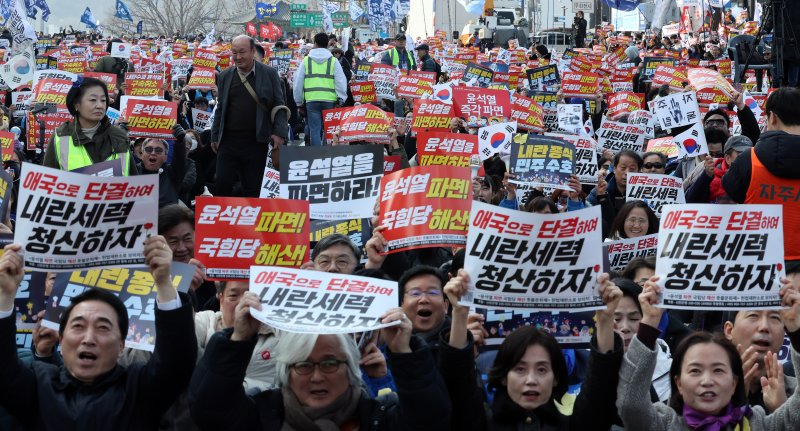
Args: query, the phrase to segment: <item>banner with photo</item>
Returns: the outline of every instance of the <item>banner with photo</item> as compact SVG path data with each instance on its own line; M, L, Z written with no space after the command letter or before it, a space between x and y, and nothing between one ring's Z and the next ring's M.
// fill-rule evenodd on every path
M521 140L514 139L511 149L510 170L510 182L523 185L549 187L570 191L571 189L568 184L570 176L574 174L575 146L570 143L556 137L531 134L520 134Z

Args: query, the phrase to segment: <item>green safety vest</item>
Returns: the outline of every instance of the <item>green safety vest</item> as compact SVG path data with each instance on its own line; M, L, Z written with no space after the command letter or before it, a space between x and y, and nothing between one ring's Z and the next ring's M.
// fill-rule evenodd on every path
M400 57L396 48L392 48L389 52L392 67L397 67L399 63ZM409 50L405 50L408 57L408 66L410 70L415 68L415 63L412 55Z
M305 102L320 101L329 101L336 102L338 99L335 88L334 61L337 61L333 57L329 58L327 62L320 64L307 57L304 61L304 80L303 84L304 98Z
M61 137L54 133L54 143L56 151L58 154L58 162L62 170L70 171L92 165L94 162L89 155L84 146L74 144L71 136L66 137L68 140L66 145L61 144ZM126 152L122 153L112 153L106 160L113 160L120 158L122 162L122 172L125 177L129 175L130 152Z

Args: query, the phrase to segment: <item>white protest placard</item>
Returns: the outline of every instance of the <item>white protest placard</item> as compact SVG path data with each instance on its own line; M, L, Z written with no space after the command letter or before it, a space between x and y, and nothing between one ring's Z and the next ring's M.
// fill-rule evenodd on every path
M637 257L648 257L656 255L658 239L658 233L632 238L628 238L607 242L603 244L604 252L609 255L610 271L622 271L628 264L633 259ZM639 283L642 280L632 280Z
M597 206L577 211L559 214L541 214L522 212L474 201L471 209L464 268L470 275L471 285L463 299L465 303L475 307L510 310L517 309L532 310L587 310L603 308L602 301L597 292L596 280L602 269L601 242L601 209Z
M280 172L266 165L262 182L259 198L278 198L280 195Z
M664 289L660 306L666 308L704 310L778 309L780 305L779 290L781 286L779 278L785 276L782 205L737 205L685 204L665 206L660 224L656 273L660 278L659 283Z
M16 91L11 93L11 100L13 111L13 117L17 118L26 116L30 109L30 100L33 95L33 91Z
M481 160L485 160L497 153L502 155L506 154L510 154L513 136L517 129L517 122L504 122L482 127L478 131L479 153Z
M27 269L62 272L102 267L144 265L143 245L146 237L157 234L158 210L158 175L143 175L107 178L90 176L53 169L25 162L22 167L19 192L17 223L14 235L15 242L23 245L25 265Z
M662 129L669 129L688 125L699 122L702 118L700 112L695 92L680 92L663 97L651 102L653 111L657 118Z
M644 110L638 110L631 113L628 118L628 124L634 125L641 126L645 128L645 138L652 139L655 137L655 116L648 111Z
M396 282L382 279L310 270L276 267L252 266L250 270L250 291L255 293L260 298L262 310L251 308L251 315L258 320L277 329L292 332L323 334L360 332L378 329L399 323L383 324L380 319L384 312L398 305L398 287Z
M703 128L698 122L689 129L675 136L671 141L678 147L678 157L682 158L687 157L693 157L708 154L708 147Z
M683 181L681 178L667 175L648 173L627 173L626 203L636 199L645 202L655 213L660 219L664 205L673 204L681 204L685 203L685 195L683 187Z
M121 115L120 111L110 106L108 107L107 108L106 115L109 119L111 124L116 124L119 119Z
M559 129L566 131L570 133L577 134L583 123L582 117L583 105L579 104L557 104L557 116Z
M372 64L368 80L374 82L375 86L376 96L379 100L395 100L395 90L398 85L399 75L398 69L387 65L379 64Z
M556 133L545 133L546 136L552 136L560 138L575 145L575 165L574 174L578 176L579 180L582 184L589 184L596 185L598 180L597 176L598 172L597 155L597 144L595 140L590 137Z
M110 56L118 58L131 58L131 51L132 45L128 43L120 42L113 42L111 47L111 51Z
M643 150L643 146L645 138L645 129L641 126L605 120L601 125L597 132L598 140L598 144L601 148L610 150L615 153L625 150L632 150L641 153Z
M191 108L191 112L192 118L193 129L200 133L201 133L205 130L210 129L212 125L210 121L212 118L212 113L202 110L195 108Z

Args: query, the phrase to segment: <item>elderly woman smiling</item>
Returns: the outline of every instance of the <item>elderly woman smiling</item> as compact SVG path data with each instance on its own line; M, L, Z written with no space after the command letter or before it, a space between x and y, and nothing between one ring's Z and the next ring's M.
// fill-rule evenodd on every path
M359 367L360 353L352 337L340 334L332 335L281 333L274 352L280 389L263 392L252 397L246 395L241 384L256 341L256 334L259 324L249 313L250 307L260 308L258 296L248 292L237 305L234 328L215 334L210 341L190 386L190 402L192 417L201 429L298 431L381 430L442 430L450 428L450 401L430 350L421 340L411 335L412 324L399 307L384 313L383 322L400 321L400 324L382 329L381 336L386 340L388 361L397 389L397 395L372 399L362 388Z

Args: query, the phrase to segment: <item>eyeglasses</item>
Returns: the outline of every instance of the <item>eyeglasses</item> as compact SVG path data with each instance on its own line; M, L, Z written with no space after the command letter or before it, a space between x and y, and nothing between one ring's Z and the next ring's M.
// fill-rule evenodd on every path
M317 265L323 268L328 268L332 265L339 269L343 269L346 268L354 263L354 261L350 259L346 258L340 258L333 260L325 257L321 257L316 260Z
M648 219L642 218L630 217L625 220L625 223L632 224L636 224L643 225L647 223L648 223Z
M413 289L404 293L413 298L419 298L425 295L432 298L440 297L442 295L442 291L438 289L433 289L426 291L422 291L418 289Z
M655 162L657 163L646 163L642 166L646 169L659 169L664 168L664 164L659 162Z
M321 372L327 374L335 373L339 368L341 364L346 363L346 361L337 359L326 359L318 362L303 361L290 365L298 375L309 375L313 373L314 369L318 367Z
M149 154L152 153L159 154L163 154L165 150L161 147L144 147L143 149L145 153Z

